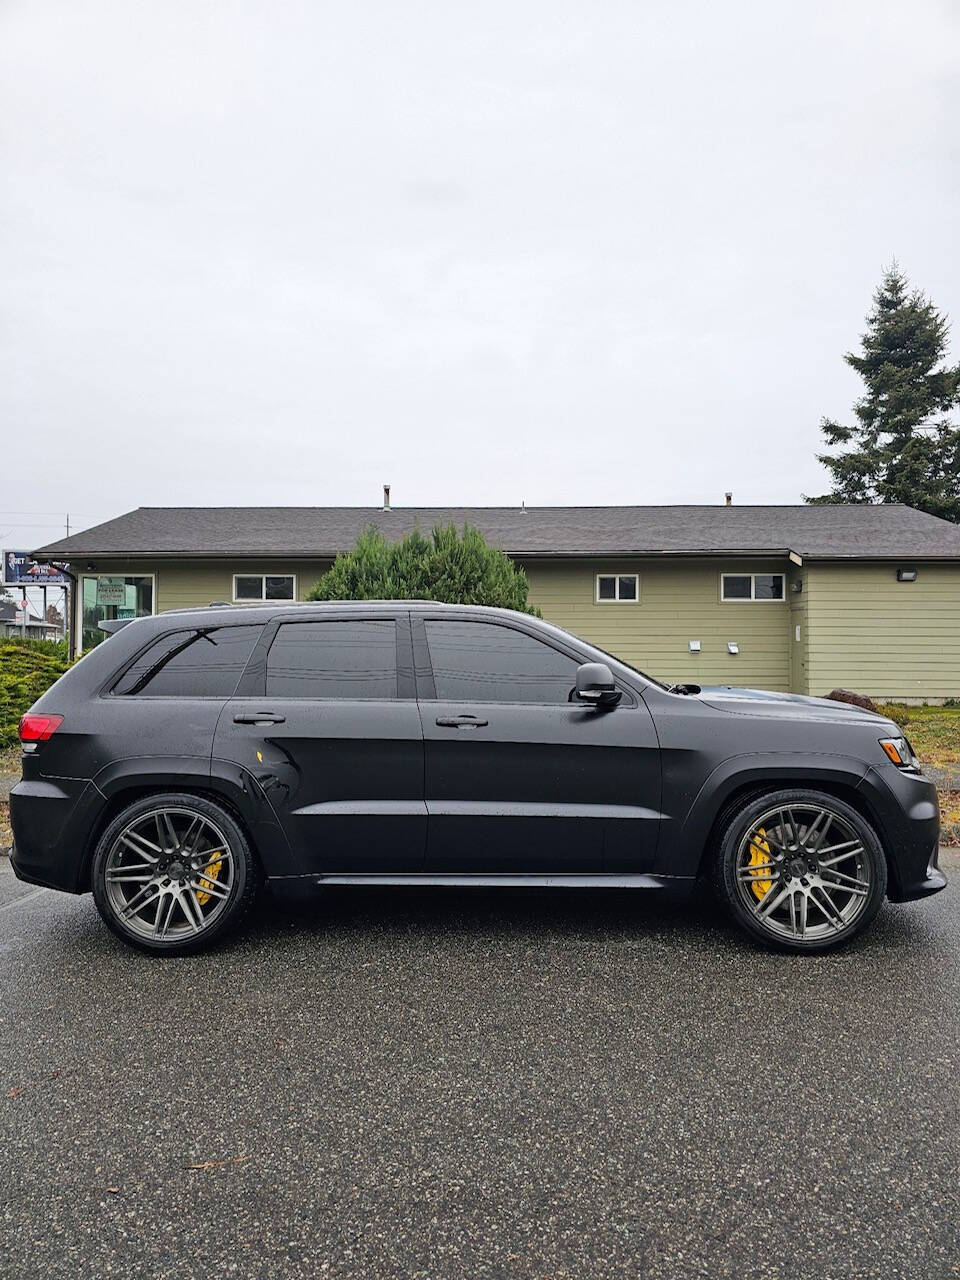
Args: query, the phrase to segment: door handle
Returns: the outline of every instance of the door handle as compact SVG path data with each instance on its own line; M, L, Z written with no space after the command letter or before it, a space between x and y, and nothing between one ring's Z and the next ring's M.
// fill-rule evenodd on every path
M269 711L258 711L245 714L239 714L234 717L234 722L238 724L277 724L285 722L285 717Z
M469 714L447 717L437 717L436 724L441 727L480 727L487 726L488 721Z

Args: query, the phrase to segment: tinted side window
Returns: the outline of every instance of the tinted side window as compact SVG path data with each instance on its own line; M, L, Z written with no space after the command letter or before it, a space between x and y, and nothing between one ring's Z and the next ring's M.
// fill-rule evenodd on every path
M398 697L396 625L392 620L343 620L324 622L287 623L280 626L268 654L266 672L266 697L280 697L359 699L388 699Z
M129 667L112 691L116 694L154 696L208 697L229 697L235 692L242 672L253 650L262 628L256 624L203 630L179 631L162 636Z
M438 699L450 701L535 703L544 704L566 703L574 686L578 663L529 635L501 625L463 621L428 621L425 626Z

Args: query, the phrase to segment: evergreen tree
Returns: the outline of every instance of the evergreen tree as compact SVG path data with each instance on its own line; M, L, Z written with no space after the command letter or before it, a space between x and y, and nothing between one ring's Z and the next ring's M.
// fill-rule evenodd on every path
M960 428L947 416L960 401L960 368L945 364L949 322L919 290L912 290L895 261L885 272L861 339L861 354L847 353L843 358L863 379L866 393L854 404L855 425L847 426L826 418L820 424L827 444L841 452L817 455L832 475L831 493L804 500L815 503L903 503L956 522L960 520Z
M525 572L498 549L488 546L479 530L466 525L461 533L452 525L434 528L429 540L416 529L393 545L373 526L362 533L352 551L339 555L332 566L308 593L309 600L418 599L502 607L527 612L537 612L528 605L528 584Z

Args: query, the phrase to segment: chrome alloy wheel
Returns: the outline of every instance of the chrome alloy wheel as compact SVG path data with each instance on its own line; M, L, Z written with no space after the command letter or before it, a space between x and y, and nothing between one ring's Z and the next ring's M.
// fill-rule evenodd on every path
M866 908L873 884L872 862L855 830L843 816L819 805L798 803L769 810L753 823L739 845L735 870L738 896L757 923L768 933L784 939L813 941L832 937L847 930Z
M209 818L187 808L164 808L139 815L117 835L106 859L104 874L106 899L118 922L131 932L151 942L193 939L208 930L226 908L233 892L235 876L234 858L223 832Z

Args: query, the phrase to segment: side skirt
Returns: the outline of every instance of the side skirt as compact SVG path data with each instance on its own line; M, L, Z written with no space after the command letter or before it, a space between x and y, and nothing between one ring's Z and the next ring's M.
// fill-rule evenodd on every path
M373 886L507 888L624 889L658 890L680 895L690 894L697 882L694 877L675 877L645 874L476 874L430 873L409 874L387 873L349 873L331 872L312 875L289 877L269 877L267 883L272 888L285 891L305 890L333 886Z

